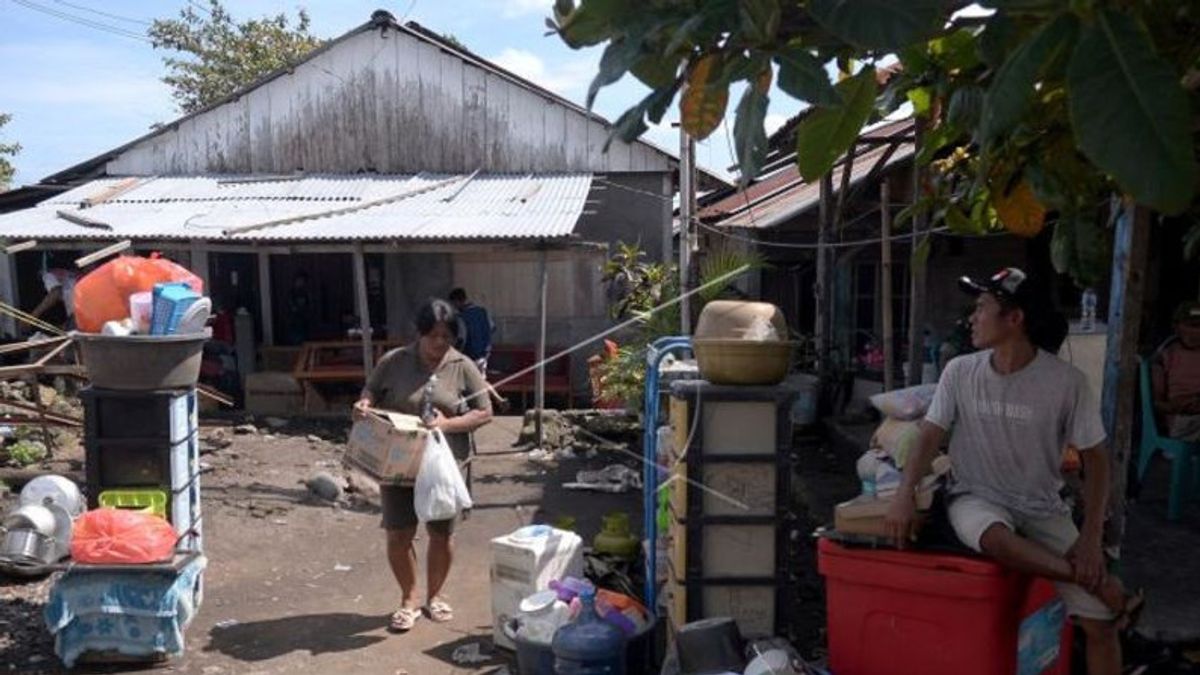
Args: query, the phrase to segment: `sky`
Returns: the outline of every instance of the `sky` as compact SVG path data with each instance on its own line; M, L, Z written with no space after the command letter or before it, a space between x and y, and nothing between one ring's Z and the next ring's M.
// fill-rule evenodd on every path
M123 144L147 132L152 124L168 122L180 116L161 77L166 74L162 59L168 54L139 39L152 19L176 16L189 0L142 1L126 0L0 0L0 111L14 116L0 131L0 141L21 143L22 151L15 159L14 186L34 183L51 174ZM475 53L582 105L603 47L573 52L556 35L546 36L544 22L553 0L400 0L396 2L348 0L226 0L226 6L238 20L306 8L312 17L312 32L321 37L334 38L367 21L375 9L386 9L402 20L414 20L435 31L453 35ZM647 90L630 75L600 92L594 110L611 121L643 97ZM729 144L730 132L723 127L697 146L697 163L726 177L735 161ZM801 108L800 103L774 90L766 122L768 132L774 131ZM679 148L678 131L669 126L679 115L674 107L660 125L647 132L646 138L674 152ZM731 117L741 89L732 90L728 111Z

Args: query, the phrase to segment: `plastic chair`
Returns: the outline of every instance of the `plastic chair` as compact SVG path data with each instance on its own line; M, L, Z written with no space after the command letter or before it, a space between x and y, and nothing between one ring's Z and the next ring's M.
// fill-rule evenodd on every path
M1194 499L1200 491L1200 443L1183 441L1160 434L1154 412L1151 385L1149 360L1142 358L1140 362L1140 389L1142 405L1142 434L1138 462L1138 481L1142 481L1150 462L1156 451L1161 450L1172 465L1167 521L1177 521L1181 515L1186 490Z

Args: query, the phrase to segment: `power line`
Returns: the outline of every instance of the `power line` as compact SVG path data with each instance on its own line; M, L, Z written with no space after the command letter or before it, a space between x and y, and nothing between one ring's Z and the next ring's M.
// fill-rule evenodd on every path
M29 0L12 0L14 3L59 19L119 36L152 44L151 40L135 32L105 23L88 19L40 5Z
M153 25L152 22L141 19L129 17L111 13L72 3L65 0L53 0L57 3L65 6L122 21L147 26Z

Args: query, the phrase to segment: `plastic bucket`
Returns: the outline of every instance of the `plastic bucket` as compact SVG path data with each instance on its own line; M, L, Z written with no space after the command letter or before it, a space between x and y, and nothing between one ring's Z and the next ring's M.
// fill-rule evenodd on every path
M540 675L553 673L554 657L551 645L534 642L518 636L516 632L520 621L511 619L505 626L506 635L515 643L518 666L518 675ZM646 675L650 673L654 655L654 638L659 620L655 619L639 633L629 638L626 644L626 675Z
M79 344L81 357L93 386L97 388L123 390L152 390L193 388L198 381L204 344L211 336L211 329L207 329L201 334L111 336L89 333L73 333L72 337Z

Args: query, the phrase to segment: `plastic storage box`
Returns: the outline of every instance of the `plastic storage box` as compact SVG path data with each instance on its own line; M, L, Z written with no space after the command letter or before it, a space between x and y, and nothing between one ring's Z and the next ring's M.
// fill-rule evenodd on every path
M152 305L151 327L150 334L155 335L167 335L175 333L177 327L184 314L191 305L200 299L200 295L191 289L187 283L181 282L159 283L154 287Z
M934 553L848 548L822 538L818 545L818 568L826 580L829 668L839 675L1013 675L1066 675L1070 672L1071 628L1052 584L1013 573L986 559Z

